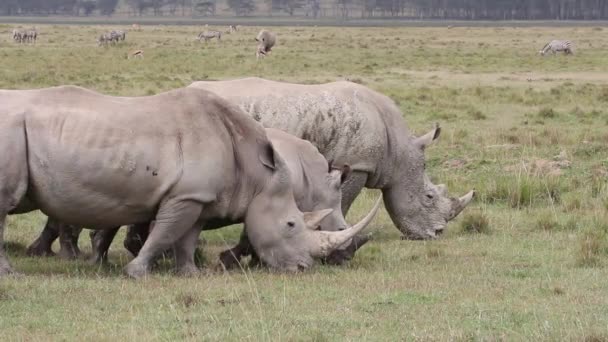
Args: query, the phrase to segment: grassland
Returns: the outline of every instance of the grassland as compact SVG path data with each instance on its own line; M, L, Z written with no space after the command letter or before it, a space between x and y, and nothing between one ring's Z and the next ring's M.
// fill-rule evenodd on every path
M238 226L204 234L207 270L198 278L182 279L162 268L149 279L137 282L123 278L119 269L130 259L117 238L109 256L115 267L99 268L84 263L25 257L24 249L38 234L45 218L39 213L10 217L7 233L13 266L26 276L0 280L0 329L3 340L286 340L309 341L350 340L608 340L608 72L608 30L599 27L521 28L276 28L280 42L269 59L255 62L253 37L259 28L250 27L206 45L193 40L201 27L149 26L138 32L129 32L126 43L112 48L96 48L95 37L108 26L39 26L40 38L36 46L20 46L10 41L6 24L0 30L6 33L0 41L0 88L31 88L73 83L110 94L133 96L154 94L196 81L251 76L305 83L350 79L389 95L399 104L411 129L420 134L439 121L444 129L439 142L427 151L427 167L435 183L444 182L455 195L476 187L479 195L466 212L448 226L448 231L440 240L425 242L403 241L384 211L374 222L375 240L364 247L348 267L317 266L304 274L288 275L248 269L226 273L214 270L218 252L237 241ZM573 39L577 48L575 56L540 57L535 53L551 38ZM353 223L371 206L375 192L370 190L360 197L347 217ZM127 51L144 49L144 60L126 60ZM86 254L91 248L84 234L80 241Z

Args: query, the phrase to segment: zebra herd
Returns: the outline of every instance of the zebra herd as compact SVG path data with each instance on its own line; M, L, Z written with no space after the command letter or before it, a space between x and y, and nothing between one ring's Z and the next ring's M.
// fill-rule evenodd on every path
M574 54L572 41L567 40L552 40L545 45L538 53L543 56L550 52L554 55L561 51L567 55ZM256 38L259 44L256 51L256 58L263 57L270 53L270 50L275 43L276 35L262 29ZM35 27L34 28L26 29L17 28L12 30L12 37L15 42L23 44L26 43L35 43L37 39L38 33ZM102 33L97 40L99 46L106 46L117 43L126 39L126 32L122 30L111 30L113 31ZM212 39L216 38L220 42L223 31L213 30L205 30L198 35L196 39L207 42ZM229 25L228 30L223 33L227 34L239 31L238 25ZM143 57L143 51L137 50L137 54L129 53L134 57ZM133 24L134 29L140 29L139 25Z
M15 42L22 43L35 43L37 38L37 31L35 27L34 28L23 30L25 29L13 29L12 33L12 37Z
M217 38L218 42L221 41L222 31L214 30L206 30L202 32L197 36L198 40L202 42L204 39L205 43L214 38ZM229 25L228 30L223 33L225 34L230 34L238 31L240 27L239 25ZM209 25L205 25L206 28Z
M126 39L126 32L121 30L112 30L112 31L104 33L102 33L99 37L97 41L99 46L108 46L108 44L113 44L117 43Z

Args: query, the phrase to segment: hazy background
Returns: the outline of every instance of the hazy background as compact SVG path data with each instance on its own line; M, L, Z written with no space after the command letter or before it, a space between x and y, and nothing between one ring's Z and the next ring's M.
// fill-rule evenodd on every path
M381 19L418 19L485 20L596 20L608 18L608 1L602 0L0 0L0 16L107 16L115 19L138 16L145 17L177 17L188 18L211 17L242 17L243 19L257 17L278 17L298 19L326 20Z

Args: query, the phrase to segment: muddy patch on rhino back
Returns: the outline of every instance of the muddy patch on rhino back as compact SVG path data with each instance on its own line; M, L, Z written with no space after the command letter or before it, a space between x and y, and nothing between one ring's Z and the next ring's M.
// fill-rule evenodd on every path
M357 97L355 93L350 96L338 97L328 91L317 94L308 93L291 96L277 96L273 95L262 97L253 97L245 98L239 106L257 121L261 122L263 126L282 130L313 143L326 158L333 158L340 151L356 149L362 139L366 139L362 127L367 119L363 112L362 104Z

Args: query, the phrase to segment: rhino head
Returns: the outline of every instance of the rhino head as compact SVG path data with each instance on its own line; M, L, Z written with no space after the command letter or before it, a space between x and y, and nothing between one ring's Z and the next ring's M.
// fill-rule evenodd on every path
M346 243L369 224L377 212L381 203L379 199L370 213L354 226L346 228L344 218L331 215L337 210L330 208L317 210L310 212L301 212L296 205L287 166L279 154L274 150L272 161L262 161L265 166L271 170L272 175L261 190L250 203L245 218L245 229L251 243L261 260L271 267L280 270L295 271L313 266L314 257L325 257L342 245ZM321 223L329 229L340 231L320 231ZM336 177L337 173L329 173L328 182ZM339 194L339 185L336 190Z
M427 134L412 140L400 150L402 154L396 159L394 169L397 176L382 190L386 208L393 222L404 235L408 239L418 240L435 238L443 232L448 222L457 216L471 201L474 195L474 190L459 198L451 198L447 196L447 190L445 184L434 185L425 173L424 149L439 137L441 129L437 126Z

